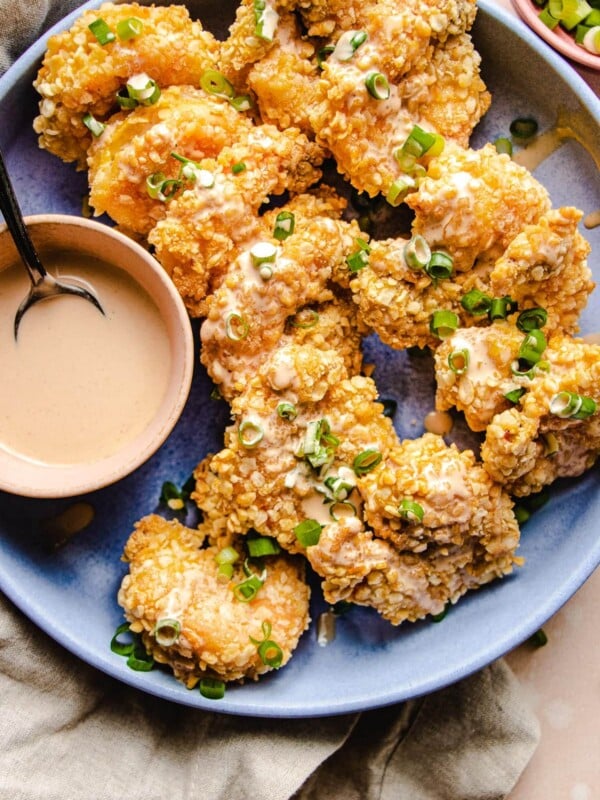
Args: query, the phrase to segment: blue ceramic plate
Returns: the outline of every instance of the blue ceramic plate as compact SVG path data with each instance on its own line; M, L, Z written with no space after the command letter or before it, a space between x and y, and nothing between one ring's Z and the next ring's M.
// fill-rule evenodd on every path
M452 683L496 659L530 636L574 593L600 562L600 474L594 469L581 480L554 485L550 502L524 526L520 553L527 561L514 575L464 597L439 625L428 621L394 628L370 610L357 608L339 620L336 640L324 648L317 645L314 628L305 634L293 659L285 668L255 683L229 688L223 701L207 701L196 691L188 691L166 672L135 673L109 649L110 638L123 616L115 598L125 568L119 557L135 520L156 508L164 480L183 482L206 452L219 448L229 412L224 404L210 400L211 385L199 365L186 411L168 441L153 458L122 483L80 499L93 505L96 512L92 525L54 553L41 547L39 530L44 520L66 509L72 501L38 501L0 494L0 587L36 624L74 654L115 678L173 702L240 715L291 717L328 715L381 706L423 694ZM506 133L513 117L535 115L543 130L553 126L558 108L577 119L593 152L569 140L536 170L536 175L550 190L554 206L573 203L589 214L600 206L600 102L565 62L518 21L482 0L473 36L483 57L484 77L494 96L492 109L474 136L475 147ZM85 177L38 148L31 127L37 103L31 86L44 46L40 41L0 80L1 141L26 212L79 212L86 189ZM396 420L401 436L416 437L423 432L420 421L434 402L430 359L388 352L372 339L367 342L368 357L379 364L376 374L382 396L402 398ZM598 325L600 302L595 294L581 321L584 334ZM585 232L594 248L591 265L600 279L600 228ZM315 590L312 613L314 620L325 606ZM75 17L68 17L58 28L69 26ZM2 392L11 390L6 375Z

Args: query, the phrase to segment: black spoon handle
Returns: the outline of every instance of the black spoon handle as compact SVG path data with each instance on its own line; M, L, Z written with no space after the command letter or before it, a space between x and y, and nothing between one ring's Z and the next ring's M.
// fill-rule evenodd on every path
M35 285L47 274L39 258L26 226L7 171L2 153L0 150L0 208L18 251L28 271L31 281Z

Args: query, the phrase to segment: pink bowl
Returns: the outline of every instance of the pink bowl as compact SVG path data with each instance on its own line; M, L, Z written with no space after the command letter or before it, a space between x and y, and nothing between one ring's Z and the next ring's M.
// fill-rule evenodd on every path
M513 5L520 16L536 33L556 50L570 59L593 69L600 70L600 55L594 55L581 46L576 44L572 36L565 30L558 25L553 31L545 25L539 18L540 8L530 0L512 0Z

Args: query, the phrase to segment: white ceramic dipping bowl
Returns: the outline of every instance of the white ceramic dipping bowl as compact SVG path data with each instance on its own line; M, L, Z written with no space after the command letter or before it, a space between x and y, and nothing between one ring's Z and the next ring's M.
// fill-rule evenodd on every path
M73 463L61 458L42 460L23 455L0 441L0 490L29 497L44 498L72 497L105 487L125 477L146 461L164 442L180 417L189 394L194 366L194 350L191 326L184 304L161 265L142 247L124 235L99 222L68 215L39 215L26 218L27 226L43 263L44 253L63 252L73 254L84 263L86 258L100 259L114 269L107 270L111 275L123 271L151 298L166 329L167 342L162 341L163 351L171 355L162 366L166 373L162 378L164 388L151 415L142 428L110 453ZM20 261L11 236L4 225L0 225L0 273ZM19 338L29 315L45 304L60 304L62 299L43 301L27 311L21 322ZM10 375L2 375L2 392L11 392ZM66 302L87 303L78 297ZM96 420L89 418L91 431ZM31 386L32 392L39 391L39 387ZM91 306L94 314L102 315Z

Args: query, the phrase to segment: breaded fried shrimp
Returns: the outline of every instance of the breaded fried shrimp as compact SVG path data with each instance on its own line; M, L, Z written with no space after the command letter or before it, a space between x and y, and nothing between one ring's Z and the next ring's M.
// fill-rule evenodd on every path
M225 581L218 568L219 547L204 544L202 534L184 526L176 520L168 521L158 515L149 515L139 521L125 546L124 558L129 568L118 593L118 599L133 632L141 633L146 648L157 662L170 665L176 677L190 688L206 675L227 681L254 679L274 668L262 658L258 645L267 638L279 647L279 667L287 662L309 622L309 588L304 579L303 561L284 555L260 559L262 564L249 566L250 571L264 579L255 597L248 601L234 589L247 578L241 567L247 557L244 545L236 542L239 558L231 578Z
M175 85L198 85L200 77L206 69L216 67L218 44L212 34L203 30L200 22L192 21L185 6L163 7L106 3L99 8L85 11L71 28L50 38L45 56L34 85L41 96L40 113L33 125L39 136L40 146L67 161L75 161L80 170L86 167L86 154L93 137L82 120L88 112L100 122L119 109L115 96L125 85L127 80L137 75L146 75L157 83L160 88ZM140 20L142 25L139 35L124 40L116 33L118 23L133 17ZM88 26L102 19L114 38L102 45Z
M511 161L508 155L498 153L493 145L489 144L478 150L464 149L447 144L439 157L431 160L426 177L420 182L418 190L407 195L406 202L416 212L412 232L424 236L431 248L442 247L453 256L455 270L459 272L471 270L476 260L494 261L502 255L508 245L526 225L535 223L551 209L547 190L524 168Z

